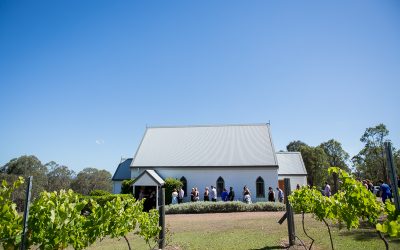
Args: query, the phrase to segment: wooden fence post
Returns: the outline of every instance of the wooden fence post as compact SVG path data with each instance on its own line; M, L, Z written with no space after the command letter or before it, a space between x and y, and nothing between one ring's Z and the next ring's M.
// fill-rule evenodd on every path
M159 234L159 249L164 249L165 247L165 187L163 187L158 190L160 190L159 209L159 225L161 228L161 230Z
M23 222L23 227L21 245L21 250L25 250L26 248L25 243L26 245L26 235L28 227L29 208L30 205L31 195L32 181L33 177L29 175L28 180L26 192L26 195L24 211Z
M291 193L290 179L288 178L284 178L284 183L285 191L284 189L286 207L286 211L288 226L289 245L291 246L295 245L295 234L294 219L293 212L292 208L288 199L288 197Z
M397 175L397 171L394 162L393 158L391 142L388 141L384 143L385 145L387 163L387 167L389 174L391 182L391 187L392 193L394 197L395 206L397 211L400 212L400 203L398 190Z

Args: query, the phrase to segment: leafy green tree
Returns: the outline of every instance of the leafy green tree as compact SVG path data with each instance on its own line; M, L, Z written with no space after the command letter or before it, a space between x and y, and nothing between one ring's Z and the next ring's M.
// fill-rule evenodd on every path
M327 170L329 166L328 157L322 147L301 146L300 149L301 154L308 174L307 178L310 185L318 186L321 187L327 178Z
M385 151L384 147L384 143L388 138L389 132L384 124L379 124L378 126L372 127L367 128L364 133L360 139L361 142L364 143L364 147L357 155L352 158L353 164L355 165L357 172L360 172L363 178L371 179L376 182L378 179L388 180L388 175L386 167Z
M48 182L46 188L46 190L50 192L53 191L58 191L62 189L66 189L65 190L69 189L72 181L72 179L75 174L73 170L71 170L66 166L57 164L56 162L52 161L44 165L50 170L47 174Z
M96 189L111 192L112 190L111 174L105 170L99 170L95 168L86 168L79 172L78 174L71 184L71 188L76 192L86 195L88 195L91 191Z
M327 159L329 163L330 167L339 167L339 168L348 172L350 171L349 167L348 167L347 163L349 159L349 155L342 147L341 143L333 139L330 140L322 143L321 142L320 146L324 151L327 156ZM332 176L333 178L333 192L336 193L338 189L338 175L334 172Z
M287 151L292 152L299 152L301 151L301 147L304 147L309 146L307 144L299 140L297 140L290 142L286 147Z
M35 155L27 156L25 155L18 158L15 158L11 160L2 167L0 168L0 172L3 173L2 178L7 179L13 181L17 180L18 176L21 176L25 178L29 176L33 176L32 191L32 199L37 198L40 192L44 191L47 185L47 167L43 165L39 159ZM20 210L23 203L22 201L25 199L23 189L18 189L13 196L14 199L17 205Z

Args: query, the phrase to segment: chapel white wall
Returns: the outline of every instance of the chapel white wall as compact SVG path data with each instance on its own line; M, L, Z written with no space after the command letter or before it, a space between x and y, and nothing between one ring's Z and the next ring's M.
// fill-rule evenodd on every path
M116 194L120 194L121 192L122 181L113 181L113 193Z
M226 168L193 168L189 169L179 168L154 168L160 176L164 179L168 177L179 179L183 176L187 179L187 192L190 192L192 187L198 187L200 194L200 200L203 200L203 194L206 186L210 188L211 185L216 186L217 179L221 176L225 182L225 187L229 193L229 187L232 186L235 192L235 200L242 200L242 192L245 185L249 187L253 201L259 201L267 199L268 186L275 187L278 185L278 173L277 168L252 168L246 167L246 169ZM265 199L256 198L256 181L259 176L263 177L265 190ZM136 168L131 168L131 178L136 178L144 169L139 170ZM190 200L190 195L187 195L186 200Z
M301 186L306 186L307 184L307 177L305 176L278 176L279 181L280 180L283 180L284 178L288 178L290 179L290 183L291 189L292 191L296 189L297 184L299 184Z

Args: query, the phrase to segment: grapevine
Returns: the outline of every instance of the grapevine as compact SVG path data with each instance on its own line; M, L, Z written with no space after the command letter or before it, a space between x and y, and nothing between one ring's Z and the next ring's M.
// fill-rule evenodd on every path
M12 202L11 198L12 192L24 183L24 179L20 176L19 179L13 183L11 187L4 179L2 182L0 188L0 243L5 250L12 249L17 249L21 243L22 223L22 216L18 213L16 208L16 204Z

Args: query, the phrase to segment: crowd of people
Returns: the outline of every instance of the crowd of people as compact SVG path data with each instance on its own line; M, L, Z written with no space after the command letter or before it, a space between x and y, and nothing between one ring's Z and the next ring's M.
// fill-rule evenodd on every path
M207 187L206 186L203 195L203 201L209 201L216 202L218 197L217 190L215 186L211 185L211 188ZM277 201L282 203L284 202L284 192L278 187L276 188L277 196L277 200L275 198L275 193L271 186L270 188L269 186L268 201L273 202ZM183 203L185 195L185 191L181 188L173 189L172 196L172 204L178 204ZM229 193L225 187L220 194L221 201L227 202L228 201L235 201L235 193L233 187L229 187ZM241 200L248 204L252 203L251 193L250 189L244 185ZM197 187L192 187L190 194L190 201L195 202L200 201L200 193Z

